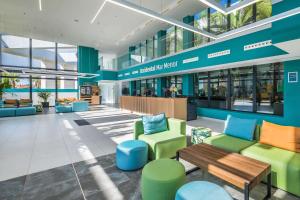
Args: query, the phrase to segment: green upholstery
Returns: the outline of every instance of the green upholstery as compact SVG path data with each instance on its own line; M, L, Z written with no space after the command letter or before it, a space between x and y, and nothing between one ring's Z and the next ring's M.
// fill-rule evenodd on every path
M225 150L232 152L238 153L242 150L256 143L254 142L256 141L251 141L245 140L238 138L226 135L227 134L219 134L221 135L212 136L207 138L203 140L204 143L212 145Z
M185 169L183 165L179 162L171 159L157 159L159 160L152 161L146 165L143 169L142 174L141 184L142 200L174 200L176 192L185 182Z
M241 154L250 157L270 164L272 172L272 182L273 186L280 188L298 196L300 196L300 154L290 151L271 146L257 143L241 151Z
M176 155L176 151L182 148L186 147L187 142L186 141L186 121L170 118L167 120L168 124L168 130L163 132L156 133L149 135L144 135L143 126L142 121L137 121L135 122L134 131L134 139L137 139L145 141L149 146L149 159L154 160L152 159L169 158L173 157Z

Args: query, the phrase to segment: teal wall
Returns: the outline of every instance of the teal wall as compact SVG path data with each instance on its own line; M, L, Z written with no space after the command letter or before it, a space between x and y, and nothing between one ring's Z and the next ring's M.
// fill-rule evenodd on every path
M183 77L183 86L182 84L183 94L185 96L193 96L194 94L194 85L193 74L184 74Z
M157 95L158 97L162 97L164 96L163 91L163 87L164 89L166 85L166 81L165 77L161 77L156 79L157 83Z
M298 13L298 15L288 18L279 21L272 24L272 29L273 41L272 41L274 44L290 40L299 39L300 37L300 16ZM272 15L276 15L289 10L300 7L300 0L285 0L283 1L278 3L273 6ZM287 34L282 34L284 32Z
M296 83L288 83L288 72L298 72L300 75L300 60L284 62L284 116L278 116L263 114L244 112L232 111L216 109L204 108L198 108L198 115L201 116L214 118L219 119L226 119L227 115L230 114L237 117L244 118L250 118L257 119L260 123L264 120L284 125L300 126L300 82Z
M78 72L85 73L97 73L98 69L99 71L98 56L98 50L89 47L79 46L78 49ZM79 79L79 85L82 85L86 83L94 84L96 83L92 80L86 79Z

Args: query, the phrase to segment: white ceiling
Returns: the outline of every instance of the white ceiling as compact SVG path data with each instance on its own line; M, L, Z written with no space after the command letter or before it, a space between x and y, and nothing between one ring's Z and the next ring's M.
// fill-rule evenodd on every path
M128 50L128 46L145 39L155 34L159 30L167 28L169 25L123 8L107 3L102 11L93 24L89 24L100 6L104 0L42 0L42 11L39 10L39 0L0 0L0 33L5 33L45 40L71 44L89 46L98 49L102 52L120 54ZM205 7L197 0L129 0L132 2L144 7L174 18L180 20L185 16L197 12Z

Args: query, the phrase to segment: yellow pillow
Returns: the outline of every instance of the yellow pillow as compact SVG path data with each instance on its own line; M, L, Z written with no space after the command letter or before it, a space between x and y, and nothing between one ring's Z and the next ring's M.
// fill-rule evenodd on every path
M260 139L260 143L265 144L271 145L275 147L281 148L287 150L300 153L300 128L291 126L285 126L274 124L269 122L263 121L262 127L261 128Z

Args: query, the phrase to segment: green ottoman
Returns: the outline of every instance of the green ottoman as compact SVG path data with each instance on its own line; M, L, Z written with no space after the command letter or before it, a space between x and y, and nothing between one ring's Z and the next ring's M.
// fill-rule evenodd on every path
M212 129L201 127L197 127L199 128L193 128L192 131L191 136L191 140L192 144L198 144L203 143L203 140L211 136L212 131L210 130Z
M176 191L185 183L185 169L183 165L179 162L175 160L169 159L159 159L150 162L143 168L142 175L141 185L142 195L142 200L175 200Z

